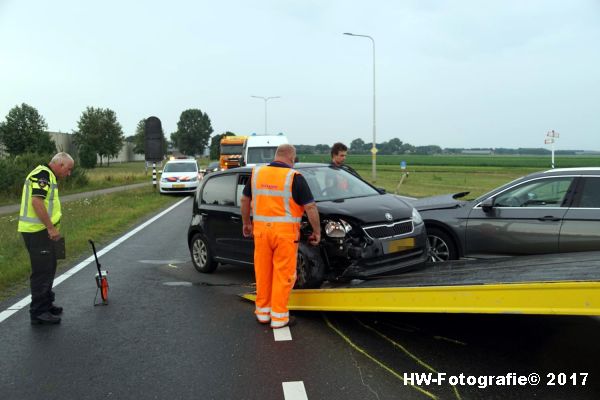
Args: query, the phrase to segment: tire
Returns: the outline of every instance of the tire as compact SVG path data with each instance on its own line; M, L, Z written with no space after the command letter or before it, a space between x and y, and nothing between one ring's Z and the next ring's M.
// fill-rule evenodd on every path
M428 260L431 262L443 262L458 259L458 253L456 243L448 233L438 228L432 227L426 227L428 240L429 254Z
M193 264L196 270L203 273L213 273L219 264L212 258L212 252L208 243L208 241L204 235L197 233L193 237L190 243L190 252Z
M325 270L325 265L319 251L319 247L314 247L306 243L301 242L299 245L297 257L297 276L294 288L300 289L319 288L323 282Z

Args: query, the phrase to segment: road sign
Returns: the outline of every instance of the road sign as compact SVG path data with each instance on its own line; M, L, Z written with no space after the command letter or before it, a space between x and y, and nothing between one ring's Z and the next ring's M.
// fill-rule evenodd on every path
M163 136L161 122L157 117L152 116L146 119L144 128L145 132L145 161L159 161L163 159Z
M401 169L404 170L406 169L406 161L402 160L400 164Z

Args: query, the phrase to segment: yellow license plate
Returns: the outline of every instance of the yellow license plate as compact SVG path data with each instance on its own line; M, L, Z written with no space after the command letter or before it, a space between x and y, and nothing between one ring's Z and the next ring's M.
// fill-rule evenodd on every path
M407 250L411 249L415 247L415 239L413 238L406 238L402 239L395 240L388 242L388 249L387 253L393 253Z
M186 186L183 184L173 184L172 187L175 188L183 188Z

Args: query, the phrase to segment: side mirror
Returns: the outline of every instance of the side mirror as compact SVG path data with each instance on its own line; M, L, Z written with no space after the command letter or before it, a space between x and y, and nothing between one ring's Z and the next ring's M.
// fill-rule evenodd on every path
M158 170L158 173L161 174L162 174L162 169Z
M481 203L482 210L487 213L488 212L492 211L492 210L494 206L494 199L495 198L491 197L486 199Z
M386 194L386 189L384 188L376 188L379 193L382 194Z

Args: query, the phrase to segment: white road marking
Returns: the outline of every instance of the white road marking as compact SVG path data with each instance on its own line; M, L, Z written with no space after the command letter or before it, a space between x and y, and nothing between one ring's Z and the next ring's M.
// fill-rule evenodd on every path
M137 262L141 263L150 264L158 264L156 265L165 264L177 264L184 263L187 261L177 260L138 260Z
M308 400L303 381L296 381L294 382L284 382L282 383L284 394L284 400Z
M107 253L114 248L158 219L189 199L189 197L188 196L162 212L126 234L99 251L97 253L98 258ZM53 287L55 287L73 275L81 270L95 260L93 254L91 256L64 273L60 277L55 278ZM29 305L31 301L31 296L29 295L6 309L0 313L0 323L23 308Z
M192 282L180 281L176 281L178 282L164 282L163 285L170 286L182 286L189 287L193 286Z
M274 339L276 341L291 341L292 339L291 332L288 326L284 326L286 327L275 329L273 329Z

